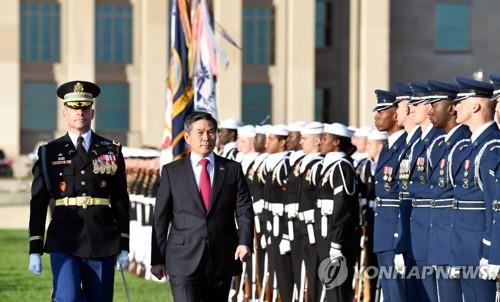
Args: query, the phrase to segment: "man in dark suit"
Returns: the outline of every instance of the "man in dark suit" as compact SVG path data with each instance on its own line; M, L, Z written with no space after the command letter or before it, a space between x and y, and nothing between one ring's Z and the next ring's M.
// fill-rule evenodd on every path
M83 81L73 81L61 85L56 92L64 102L63 114L67 125L67 134L39 148L38 159L33 168L32 196L30 201L29 242L29 270L38 276L42 272L41 255L44 251L50 253L50 257L53 277L53 301L113 301L114 269L117 259L121 269L126 268L128 261L129 233L129 198L127 192L125 166L120 144L97 135L91 129L91 122L94 116L92 104L101 91L96 84ZM48 229L44 247L45 224L48 204L51 198L55 199L55 207Z
M162 168L154 215L152 246L152 273L160 279L168 273L173 295L175 301L227 301L232 276L241 274L241 263L250 255L252 248L254 225L251 197L240 164L215 155L213 151L216 142L217 122L210 114L202 112L194 112L187 117L184 124L185 138L191 148L191 154L183 159L167 164Z

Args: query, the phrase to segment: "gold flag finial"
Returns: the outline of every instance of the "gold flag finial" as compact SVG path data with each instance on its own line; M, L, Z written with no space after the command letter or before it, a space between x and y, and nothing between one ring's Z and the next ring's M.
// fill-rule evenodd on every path
M83 93L84 89L83 85L79 82L77 82L74 86L74 92L77 93Z

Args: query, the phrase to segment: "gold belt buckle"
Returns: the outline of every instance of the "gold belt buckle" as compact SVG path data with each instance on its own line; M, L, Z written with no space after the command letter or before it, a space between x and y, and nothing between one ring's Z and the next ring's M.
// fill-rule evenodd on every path
M87 208L87 206L91 205L91 197L87 196L83 197L79 197L81 200L81 204L84 210L85 209Z

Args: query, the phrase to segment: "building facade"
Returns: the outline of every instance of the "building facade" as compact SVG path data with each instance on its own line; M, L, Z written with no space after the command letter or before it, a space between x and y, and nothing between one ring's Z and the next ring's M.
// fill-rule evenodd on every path
M500 69L500 45L494 38L498 36L496 12L500 11L500 3L484 0L413 0L409 1L333 0L210 0L216 29L224 28L242 49L235 48L217 33L216 38L229 57L230 66L220 66L217 84L217 105L220 119L235 117L246 123L285 123L298 120L348 123L355 126L372 124L375 88L389 89L398 81L437 79L451 81L455 75L470 75L481 68L485 73ZM168 57L169 0L12 0L0 2L0 30L5 47L0 50L0 93L4 115L0 122L0 146L10 157L17 158L32 151L37 142L50 140L65 133L61 102L57 102L55 91L60 83L77 79L94 81L102 87L102 93L96 102L96 115L93 127L99 133L133 147L160 145L163 131Z

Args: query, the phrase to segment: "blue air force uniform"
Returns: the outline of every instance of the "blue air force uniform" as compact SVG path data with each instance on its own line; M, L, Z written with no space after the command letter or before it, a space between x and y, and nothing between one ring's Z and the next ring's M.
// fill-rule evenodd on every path
M500 141L496 141L491 143L490 147L484 151L483 157L489 158L488 164L484 163L484 168L480 169L482 182L483 182L483 191L486 203L491 202L493 212L492 217L490 234L491 242L488 258L490 265L500 265ZM493 82L495 90L492 99L498 102L500 97L500 72L490 74L490 77Z
M458 301L462 299L461 287L459 280L448 278L446 275L450 257L450 234L451 216L453 197L453 188L449 180L447 165L447 158L449 153L455 144L459 141L470 137L470 132L467 126L462 125L458 125L445 134L436 137L427 150L427 157L429 169L428 174L428 188L423 191L423 196L429 199L430 203L430 215L428 245L427 264L432 265L439 266L439 273L436 277L437 287L437 293L439 301ZM426 102L430 104L441 101L451 101L455 98L459 87L455 84L437 81L428 81L429 90L431 91L430 95Z
M399 167L399 157L406 144L406 134L403 129L390 135L388 139L388 144L383 147L379 157L375 173L375 186L376 204L374 218L374 235L373 252L377 253L378 262L380 267L384 267L388 270L394 267L394 233L396 228L399 211L399 184L396 179L396 174ZM381 284L383 291L384 301L404 301L404 284L402 279L388 279L381 277ZM373 111L379 111L386 110L394 106L396 95L390 92L380 90L376 90L377 100L377 105Z
M492 205L487 202L477 180L477 173L475 159L484 145L492 140L500 138L500 132L497 125L493 120L482 126L473 133L470 140L465 140L458 143L451 152L449 157L450 167L449 173L454 185L454 197L452 218L451 257L451 264L455 266L477 266L481 258L487 259L488 245L483 239L488 232L488 215L492 212L485 210ZM463 295L467 301L485 301L492 300L495 294L495 282L476 279L470 279L461 277ZM475 96L479 97L490 98L494 89L492 84L458 76L457 80L460 89L455 102L466 102L467 98Z

